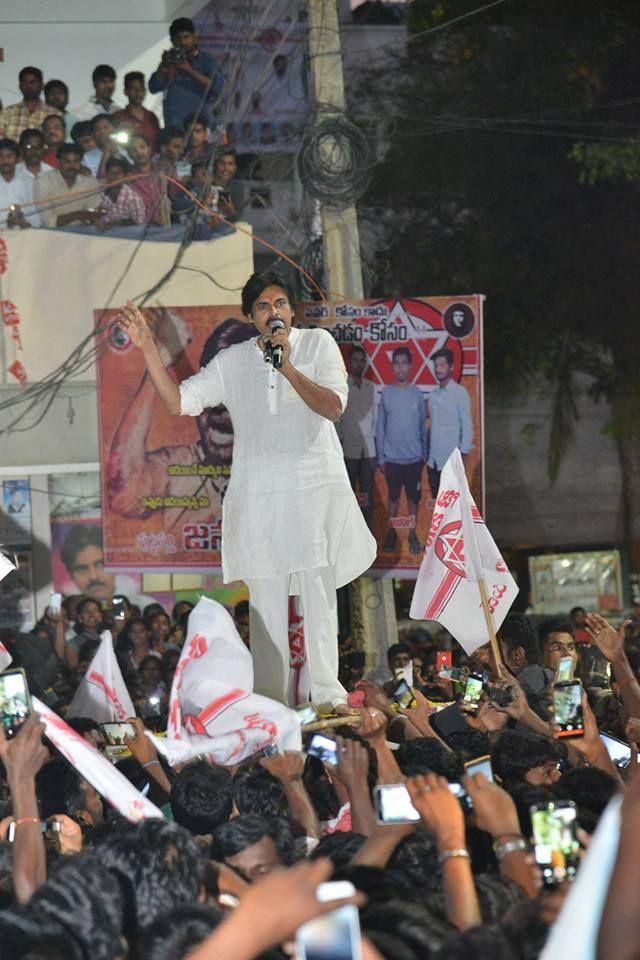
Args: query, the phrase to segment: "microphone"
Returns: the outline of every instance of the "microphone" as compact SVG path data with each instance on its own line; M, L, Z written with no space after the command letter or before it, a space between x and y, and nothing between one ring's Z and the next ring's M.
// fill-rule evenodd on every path
M282 365L283 355L283 349L280 345L272 346L268 344L265 350L265 363L272 363L275 369L280 369ZM282 330L286 329L284 322L278 317L274 317L268 324L272 333L278 330Z

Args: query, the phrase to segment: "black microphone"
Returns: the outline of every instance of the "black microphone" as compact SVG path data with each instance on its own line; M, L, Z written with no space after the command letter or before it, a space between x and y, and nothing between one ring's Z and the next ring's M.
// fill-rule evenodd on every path
M268 360L265 355L265 362L272 362L274 369L280 369L282 365L283 355L283 349L281 345L272 346L269 344L268 348L270 352L270 357ZM278 330L282 330L286 329L284 322L278 317L274 317L268 324L272 333Z

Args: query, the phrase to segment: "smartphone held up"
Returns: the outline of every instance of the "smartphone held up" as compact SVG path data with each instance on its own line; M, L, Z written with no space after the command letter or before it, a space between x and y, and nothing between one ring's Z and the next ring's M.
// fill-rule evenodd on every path
M32 705L25 672L22 668L13 668L0 674L0 719L5 737L10 739L16 736L20 729L26 722L32 712Z
M580 737L584 735L584 723L582 703L582 683L578 680L570 680L553 683L553 703L554 721L557 726L557 737Z

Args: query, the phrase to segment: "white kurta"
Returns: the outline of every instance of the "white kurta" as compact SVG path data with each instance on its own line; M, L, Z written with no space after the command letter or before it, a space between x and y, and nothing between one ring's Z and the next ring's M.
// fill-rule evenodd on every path
M283 376L266 363L255 339L231 346L216 356L206 367L180 385L182 414L196 416L205 408L224 403L231 415L234 430L233 469L223 504L222 555L224 581L261 578L325 567L333 569L336 587L348 583L371 566L376 555L376 543L366 525L349 482L340 445L332 422L312 411ZM344 410L348 394L346 370L337 344L327 330L290 330L290 363L309 379L339 395Z

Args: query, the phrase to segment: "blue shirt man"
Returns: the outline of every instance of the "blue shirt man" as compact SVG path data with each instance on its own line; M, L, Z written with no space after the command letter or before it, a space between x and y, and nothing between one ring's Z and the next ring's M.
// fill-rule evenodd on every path
M164 52L159 66L149 79L149 90L153 93L164 92L163 108L165 125L183 129L186 116L191 113L203 114L212 126L212 107L221 94L223 83L221 67L213 56L200 50L194 23L190 18L178 18L170 25L170 36L173 46L172 50Z
M444 348L435 352L431 357L438 386L429 393L428 404L430 424L430 452L428 462L429 479L432 496L436 498L438 490L441 470L454 449L458 446L464 462L473 445L473 430L470 399L467 390L453 379L454 356L451 350Z
M382 390L376 430L376 443L379 466L384 473L388 490L389 529L382 550L394 551L398 542L396 527L393 521L398 515L400 497L403 487L406 493L410 527L408 538L409 552L414 554L422 552L416 533L417 519L421 493L422 473L428 454L428 442L426 426L426 404L420 389L410 382L413 355L408 347L398 347L393 351L392 360L395 382Z

